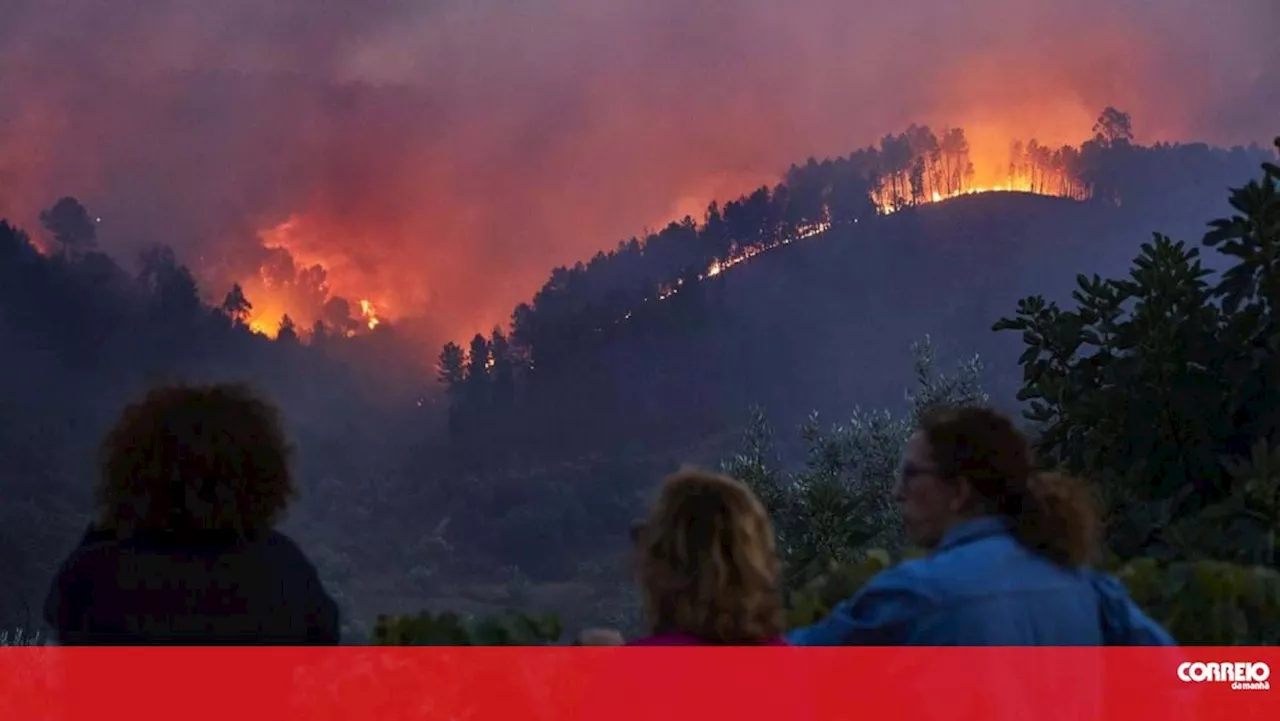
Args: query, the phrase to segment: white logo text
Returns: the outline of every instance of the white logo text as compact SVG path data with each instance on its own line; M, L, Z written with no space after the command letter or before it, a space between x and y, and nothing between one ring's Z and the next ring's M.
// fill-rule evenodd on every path
M1189 683L1230 683L1233 690L1269 690L1270 667L1267 663L1257 662L1253 663L1245 662L1226 663L1208 662L1184 662L1178 668L1177 672L1179 680Z

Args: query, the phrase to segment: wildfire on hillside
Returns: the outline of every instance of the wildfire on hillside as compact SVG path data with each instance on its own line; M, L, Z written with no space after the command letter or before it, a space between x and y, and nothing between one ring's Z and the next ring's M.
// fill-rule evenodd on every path
M253 306L248 323L254 331L275 338L286 313L303 336L320 320L332 332L350 336L375 329L385 321L385 304L363 297L352 307L330 287L331 263L313 258L308 266L298 263L300 219L295 217L262 232L263 245L269 254L256 275L240 282ZM971 184L976 174L963 146L950 156L940 151L918 153L906 166L909 170L882 176L871 197L880 215L888 215L909 207L939 202L962 196L993 192L1022 192L1082 199L1087 194L1078 179L1070 147L1053 151L1032 141L1025 146L1020 142L1012 143L1004 183L979 186ZM687 282L697 282L716 277L764 253L826 232L832 226L824 211L824 220L808 225L768 245L736 249L728 257L712 262L705 270ZM656 300L665 300L680 292L687 281L683 278L657 289ZM984 162L984 178L995 176Z
M1009 145L1005 162L987 155L976 157L962 131L946 130L938 140L926 129L914 125L897 138L889 135L882 144L884 156L892 161L896 170L883 174L873 194L873 201L882 214L889 214L906 207L941 201L965 195L989 192L1020 192L1083 199L1089 194L1082 180L1080 150L1068 144L1054 149L1033 139L1025 143L1017 139Z
M881 140L873 171L878 180L871 193L872 202L880 215L889 215L905 208L939 202L966 195L994 192L1022 192L1083 200L1088 197L1087 185L1082 181L1080 149L1069 145L1054 148L1034 140L1012 142L1003 161L999 159L990 138L984 137L980 147L985 151L979 158L963 130L949 127L936 136L928 127L912 124L903 134L886 136ZM714 277L765 252L821 234L830 228L830 218L825 207L822 219L768 245L737 249L726 258L713 262L696 280ZM684 279L658 289L657 300L664 300L680 292Z
M375 330L388 323L390 300L403 308L414 306L389 288L392 294L368 292L384 286L383 277L335 248L351 247L362 238L352 238L308 214L298 214L259 230L261 257L246 259L257 267L245 275L195 268L214 305L220 304L218 285L238 284L245 304L234 315L256 333L274 338L288 325L299 338L307 340L322 327L327 334L350 337ZM1055 150L1034 141L1010 143L1007 165L988 157L981 158L981 174L976 173L962 134L956 134L952 150L944 150L945 143L922 142L919 149L912 142L917 135L929 139L928 129L914 126L880 151L882 162L893 162L894 172L878 171L879 180L870 197L879 214L888 215L909 207L939 202L964 195L1010 191L1084 199L1088 190L1081 180L1079 151L1068 145ZM825 233L831 225L825 214L822 219L766 244L733 249L728 256L710 263L702 272L658 288L651 299L664 300L678 293L685 284L716 277L763 253ZM973 184L976 177L986 182L982 185ZM37 243L41 251L46 252L45 243ZM942 138L953 137L948 130Z
M1002 186L978 187L967 187L955 190L945 194L937 191L930 191L929 196L916 202L904 202L898 203L885 199L884 194L876 194L876 205L881 215L888 215L904 208L916 205L935 203L963 196L995 192L1021 192L1050 195L1052 193L1040 193L1034 190L1029 182L1019 182L1011 180Z
M363 294L355 281L338 284L346 279L334 271L340 264L331 259L305 255L305 244L300 242L300 234L314 231L306 227L301 218L296 216L259 232L265 255L255 274L237 280L251 306L246 322L253 331L273 338L277 336L286 315L299 335L305 337L314 332L317 323L323 323L327 333L349 337L373 330L386 321L386 303ZM346 300L345 293L354 290L359 300L354 304Z
M830 229L830 222L826 220L801 227L795 234L780 238L768 245L751 247L736 251L723 260L713 261L706 270L697 276L696 281L702 281L718 276L739 265L768 251L805 239L814 237ZM657 296L658 300L665 300L678 293L685 281L681 279L671 286L665 286L660 289ZM629 318L631 314L629 312L624 319Z
M723 261L714 261L703 274L699 275L699 281L716 276L767 251L818 235L830 229L830 221L824 221L805 226L799 229L796 234L781 239L770 245L762 247L749 249L745 252L733 255Z
M1021 142L1015 142L1012 147L1009 174L1003 184L998 186L969 186L966 181L974 175L971 171L954 176L951 187L922 178L920 169L916 171L914 181L909 180L907 185L895 184L895 177L884 178L871 195L880 215L889 215L907 207L935 203L963 196L995 192L1020 192L1083 199L1087 194L1083 185L1075 178L1074 169L1060 161L1047 160L1055 155L1046 153L1042 162L1033 140L1024 152ZM795 234L781 238L769 245L743 249L722 260L715 261L696 279L700 281L721 275L728 270L771 250L822 234L832 226L825 217L823 221L802 227ZM683 278L674 285L661 287L657 295L658 300L664 300L678 293L684 284ZM904 197L899 193L902 187L911 187L911 197ZM917 162L915 168L928 169L929 163ZM1055 151L1057 158L1063 158L1063 151ZM936 180L940 176L930 175Z

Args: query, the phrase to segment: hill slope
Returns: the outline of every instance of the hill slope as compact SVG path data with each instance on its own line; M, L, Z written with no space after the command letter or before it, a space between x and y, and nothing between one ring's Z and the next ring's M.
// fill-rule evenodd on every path
M1205 219L1170 207L1161 217L1120 207L1023 193L984 193L918 207L844 227L765 252L717 276L686 285L668 300L647 303L623 322L599 331L600 340L562 375L533 384L512 410L475 417L462 435L478 454L536 454L662 446L737 427L750 404L764 405L781 426L798 422L813 409L841 418L854 407L896 407L911 380L910 345L929 334L946 358L980 353L988 367L988 383L998 402L1011 404L1019 381L1016 365L1018 338L989 331L995 320L1012 313L1019 297L1039 293L1053 299L1069 295L1078 273L1121 273L1154 228L1197 239Z

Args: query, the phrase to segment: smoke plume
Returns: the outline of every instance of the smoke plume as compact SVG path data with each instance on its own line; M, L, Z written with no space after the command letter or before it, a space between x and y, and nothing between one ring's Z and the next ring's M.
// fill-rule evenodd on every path
M146 243L171 243L216 300L235 281L243 282L251 301L311 322L329 295L367 301L429 346L505 322L513 304L531 296L553 265L575 262L624 238L779 176L790 162L847 152L915 122L966 127L977 161L1001 162L1013 137L1079 143L1102 106L1113 105L1133 113L1138 140L1267 141L1280 117L1280 6L1273 0L973 0L792 0L661 0L602 2L591 0L218 0L0 0L0 213L35 229L38 212L63 195L75 195L99 217L101 243L125 261ZM282 278L280 248L287 251L295 279Z

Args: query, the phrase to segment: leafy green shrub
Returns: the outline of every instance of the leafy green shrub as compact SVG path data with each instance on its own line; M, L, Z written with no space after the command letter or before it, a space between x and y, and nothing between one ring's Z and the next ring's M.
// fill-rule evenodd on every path
M552 614L539 616L510 611L504 614L473 621L450 612L434 615L428 612L402 616L379 615L373 634L372 645L408 645L509 646L548 645L557 643L564 632L558 617Z
M1280 166L1267 162L1262 177L1229 192L1233 216L1213 221L1201 244L1217 256L1207 261L1201 248L1158 234L1142 246L1126 276L1108 279L1080 275L1069 303L1061 306L1038 295L1021 299L1013 317L999 320L993 330L1019 332L1026 348L1019 360L1024 375L1019 399L1029 403L1025 416L1038 426L1040 457L1100 483L1112 512L1108 520L1111 548L1125 557L1165 555L1275 565L1280 526L1280 450L1273 447L1280 427L1280 243Z
M903 537L892 491L905 448L922 412L936 405L964 406L987 403L988 398L980 383L982 364L977 356L958 364L953 375L942 374L935 371L935 350L927 335L923 341L912 345L916 387L905 392L906 407L901 415L855 409L849 422L822 429L815 413L800 430L808 450L803 468L792 471L783 468L774 449L772 432L762 412L755 410L745 434L742 451L721 465L727 473L742 480L760 497L774 521L788 589L801 586L827 568L859 561L864 550L878 545L897 550Z
M1115 572L1137 604L1165 626L1182 645L1274 645L1280 642L1280 572L1266 568L1232 564L1218 561L1161 561L1149 558L1140 558L1121 565ZM834 567L793 594L790 600L789 623L794 627L808 625L824 617L838 603L853 596L871 577L894 564L887 551L869 551L860 562Z
M1280 572L1265 567L1240 565L1211 560L1163 562L1145 558L1135 560L1118 569L1117 574L1137 603L1166 626L1180 643L1195 645L1280 645Z

